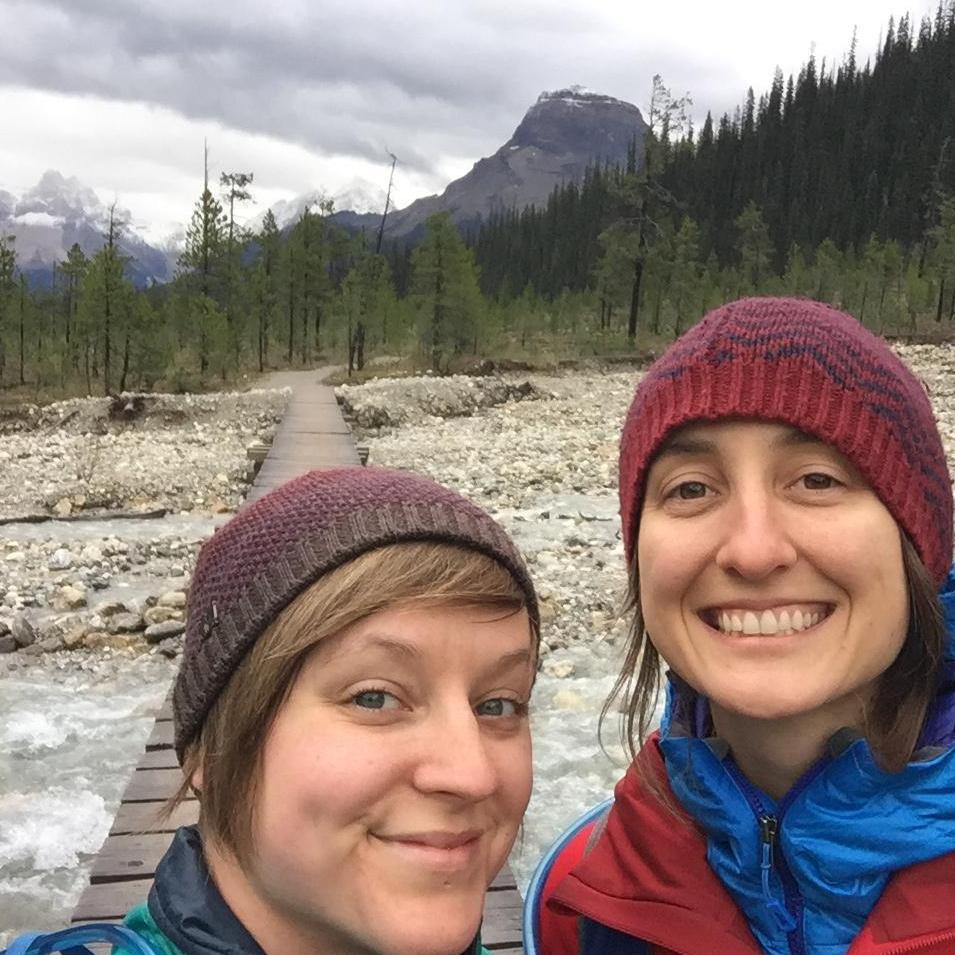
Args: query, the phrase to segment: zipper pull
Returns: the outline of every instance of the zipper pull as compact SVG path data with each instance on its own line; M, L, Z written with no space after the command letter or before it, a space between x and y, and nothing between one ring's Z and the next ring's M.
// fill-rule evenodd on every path
M797 922L788 909L775 898L770 885L770 879L774 863L774 854L778 828L778 823L775 817L768 815L761 815L758 820L761 843L761 858L760 862L762 889L763 896L767 906L774 916L780 928L787 934L795 930Z

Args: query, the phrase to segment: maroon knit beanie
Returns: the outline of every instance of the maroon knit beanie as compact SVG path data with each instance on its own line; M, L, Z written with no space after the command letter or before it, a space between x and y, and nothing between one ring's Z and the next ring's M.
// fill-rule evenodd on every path
M200 550L188 597L184 653L173 696L175 746L179 759L197 734L210 709L255 640L291 601L322 575L375 548L400 542L431 541L447 543L482 552L508 570L522 591L531 620L538 625L539 613L534 587L519 552L503 528L484 511L460 495L424 477L405 472L374 468L357 467L310 472L285 484L245 508L211 537Z
M885 342L847 314L815 301L781 298L749 298L713 310L671 346L650 368L637 387L625 424L620 448L620 496L624 543L628 562L633 562L647 468L667 433L689 422L742 417L787 423L834 446L857 467L889 511L909 536L932 577L941 584L952 563L952 490L942 444L925 388Z

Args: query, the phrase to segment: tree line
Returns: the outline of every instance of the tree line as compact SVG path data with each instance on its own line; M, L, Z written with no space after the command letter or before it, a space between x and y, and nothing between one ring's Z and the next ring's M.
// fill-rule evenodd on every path
M751 88L743 105L717 122L708 114L698 135L688 120L689 99L675 96L655 76L642 156L633 155L625 168L592 168L583 181L556 188L545 207L499 213L490 219L474 243L485 295L505 299L528 291L550 302L579 291L594 294L599 329L625 328L630 342L639 334L678 330L723 296L747 292L815 295L867 314L887 330L907 331L928 313L940 322L955 313L955 264L952 260L955 171L955 4L948 0L914 32L908 16L890 24L873 62L858 65L854 40L841 64L817 63L813 56L794 78L777 71L769 90L757 99Z
M955 326L955 41L955 3L949 0L914 33L907 17L890 25L873 63L857 64L854 42L840 65L809 61L794 79L777 73L768 91L757 99L751 90L736 113L692 130L689 98L676 96L655 76L643 146L621 167L593 166L582 180L556 189L545 206L495 214L464 241L447 214L432 216L415 248L348 233L333 221L330 201L305 206L295 221L281 230L270 210L253 231L240 224L255 190L252 172L225 172L213 187L206 177L189 222L174 280L139 290L130 283L118 240L123 224L112 209L101 249L88 257L74 244L47 287L31 287L18 269L15 242L0 235L0 388L56 393L109 394L129 389L196 390L276 367L307 367L329 359L359 371L376 356L408 356L415 365L444 374L484 356L545 360L653 347L684 330L710 307L743 294L800 294L841 304L881 333L946 332Z

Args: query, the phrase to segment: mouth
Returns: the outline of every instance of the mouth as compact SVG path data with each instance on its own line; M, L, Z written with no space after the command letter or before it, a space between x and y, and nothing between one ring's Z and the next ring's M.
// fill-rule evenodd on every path
M700 616L708 626L724 634L747 636L781 636L804 632L818 625L830 616L835 609L832 605L820 603L784 604L758 609L735 607L731 605L708 608L700 612Z
M378 836L381 840L420 846L440 850L453 850L467 845L477 840L482 835L478 829L457 832L445 831L433 831L417 833L406 833Z
M457 869L468 866L476 856L483 834L480 830L457 831L434 831L414 833L374 834L374 838L396 851L406 859L420 865L442 869Z

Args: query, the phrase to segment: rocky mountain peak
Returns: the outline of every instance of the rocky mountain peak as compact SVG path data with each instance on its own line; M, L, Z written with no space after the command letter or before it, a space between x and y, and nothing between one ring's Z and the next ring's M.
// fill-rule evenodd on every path
M532 146L557 153L586 154L589 160L606 159L612 162L625 162L628 147L634 138L641 142L645 124L639 108L610 96L590 92L579 85L542 93L527 112L504 149Z
M27 191L16 204L14 215L21 216L30 213L39 213L65 220L76 220L87 219L99 221L105 217L107 210L94 191L80 182L76 177L66 177L57 170L50 169L44 172L37 184Z
M630 103L577 86L542 93L521 120L511 137L493 155L479 160L466 175L450 183L441 195L422 198L390 216L386 230L389 237L415 237L429 215L446 209L460 226L472 226L498 211L545 205L555 187L582 180L588 168L596 163L625 164L631 143L636 142L639 156L646 126L639 109ZM372 228L372 218L342 212L338 219L351 228Z

